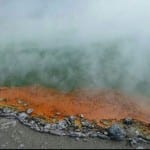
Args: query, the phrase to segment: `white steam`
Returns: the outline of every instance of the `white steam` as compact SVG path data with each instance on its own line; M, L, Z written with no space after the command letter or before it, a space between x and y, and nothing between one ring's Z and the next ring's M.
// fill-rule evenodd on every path
M102 0L10 0L0 0L0 85L12 85L33 84L38 83L63 89L69 89L88 86L92 87L111 88L116 88L132 92L139 92L150 95L150 46L149 42L150 38L150 0L108 0L110 1Z

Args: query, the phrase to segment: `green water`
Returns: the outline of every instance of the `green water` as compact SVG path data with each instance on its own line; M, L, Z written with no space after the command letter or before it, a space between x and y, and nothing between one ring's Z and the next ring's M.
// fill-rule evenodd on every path
M149 76L150 70L147 66L142 69L146 72L139 72L139 68L133 65L133 54L128 55L125 57L121 50L119 44L114 43L107 45L95 44L90 47L80 46L73 47L69 46L64 46L57 48L39 48L33 45L22 47L17 48L10 45L0 50L0 86L22 86L29 85L38 84L62 90L67 90L71 91L77 88L91 87L120 89L126 91L133 93L137 93L146 95L150 95L150 81ZM146 62L150 64L150 61L146 58Z

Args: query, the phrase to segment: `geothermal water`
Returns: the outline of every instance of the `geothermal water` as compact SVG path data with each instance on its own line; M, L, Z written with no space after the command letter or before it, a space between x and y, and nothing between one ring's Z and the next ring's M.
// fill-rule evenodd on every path
M117 0L115 1L93 0L64 0L60 1L54 0L21 0L23 1L16 0L10 1L0 0L0 87L8 87L40 85L66 92L70 92L79 89L108 89L117 90L134 95L150 96L150 48L149 42L150 36L150 23L149 19L150 15L150 2L137 0L129 1L130 0L122 1ZM0 90L1 97L4 96L11 100L10 106L15 104L17 98L32 99L36 94L25 97L24 94L12 93L12 98L10 98L11 88L10 91ZM106 92L104 97L102 93L104 103L104 113L109 108L113 111L116 108L105 107L106 102L112 105L116 103L115 98L110 98L108 102ZM68 108L74 108L63 97L58 91L58 97L67 104ZM122 98L122 105L117 104L120 110L123 104L128 107L127 98ZM135 114L138 108L138 113L143 112L143 108L137 107L134 111ZM126 107L123 116L133 115L133 111L128 115ZM75 112L71 111L61 108L68 113ZM144 98L137 98L141 100L134 99L138 101L144 101ZM95 102L88 107L91 109ZM90 90L85 95L90 95ZM112 118L116 118L118 115L114 115ZM148 105L149 107L149 98L147 98ZM106 117L109 110L103 117ZM92 97L90 100L97 99ZM145 116L141 114L140 118ZM97 114L94 112L93 117ZM36 99L40 99L37 95ZM148 107L146 109L148 115ZM82 111L85 108L81 107ZM58 99L57 96L53 98ZM55 102L57 106L59 103ZM44 102L49 104L49 102ZM35 105L30 106L35 107ZM109 90L108 91L109 98Z

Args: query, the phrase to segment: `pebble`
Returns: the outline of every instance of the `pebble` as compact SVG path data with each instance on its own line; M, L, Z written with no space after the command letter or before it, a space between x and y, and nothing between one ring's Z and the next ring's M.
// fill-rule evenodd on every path
M79 117L84 118L84 115L82 114L79 115L81 116Z
M57 114L58 116L62 114L60 112L56 112L56 116Z
M71 116L66 120L70 121L71 124L73 124L76 119L76 117L75 116Z
M18 114L18 118L21 122L22 121L28 117L28 114L24 113L26 112L22 112Z
M66 134L66 132L65 134L63 130L50 130L50 133L56 135L61 136L65 136Z
M83 142L88 142L88 140L89 139L85 138L84 137Z
M81 123L83 127L87 127L91 128L92 127L91 123L90 123L86 120L87 121L82 121Z
M106 131L105 130L104 135L108 135L108 132Z
M20 144L18 147L18 149L23 149L24 148L24 144Z
M144 149L144 147L140 146L139 146L135 149Z
M139 136L140 134L138 130L135 131L136 136Z
M8 114L12 112L9 108L3 108L3 113L8 113Z
M46 132L50 131L51 127L51 125L49 124L45 124L44 129L45 133Z
M28 109L27 109L26 113L28 114L32 114L33 110L34 109L30 108Z
M121 126L117 124L112 125L109 129L108 127L108 133L111 138L111 139L121 141L119 140L124 140L124 139L126 136L126 134L123 128L119 127Z
M29 105L26 103L24 103L23 106L25 106L25 107Z
M97 132L97 137L101 139L109 139L109 137L99 132Z
M87 135L81 132L76 132L70 131L69 134L69 136L74 137L83 138L87 137Z
M131 147L132 146L137 145L137 140L133 138L133 139L130 140Z
M60 121L59 121L57 125L57 128L60 129L66 129L68 126L67 122L64 120Z
M22 104L24 102L21 100L17 100L18 104Z

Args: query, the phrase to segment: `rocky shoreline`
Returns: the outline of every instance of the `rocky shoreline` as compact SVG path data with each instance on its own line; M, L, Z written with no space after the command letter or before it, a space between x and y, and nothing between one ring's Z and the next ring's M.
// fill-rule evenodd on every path
M150 126L149 124L147 125L141 122L136 121L131 118L127 118L118 122L115 123L108 127L102 127L96 124L96 122L87 120L82 114L79 116L68 116L61 120L56 120L52 122L48 121L45 120L40 118L34 117L31 115L33 110L29 109L25 112L19 112L16 110L12 108L6 107L2 107L4 108L0 108L0 117L12 118L16 119L22 124L34 130L42 133L46 133L54 135L63 136L67 136L75 138L76 140L80 140L80 138L82 138L86 140L88 138L97 138L107 140L124 141L124 140L129 142L129 144L133 147L139 143L143 144L142 143L150 144L150 133L149 135L150 130Z

